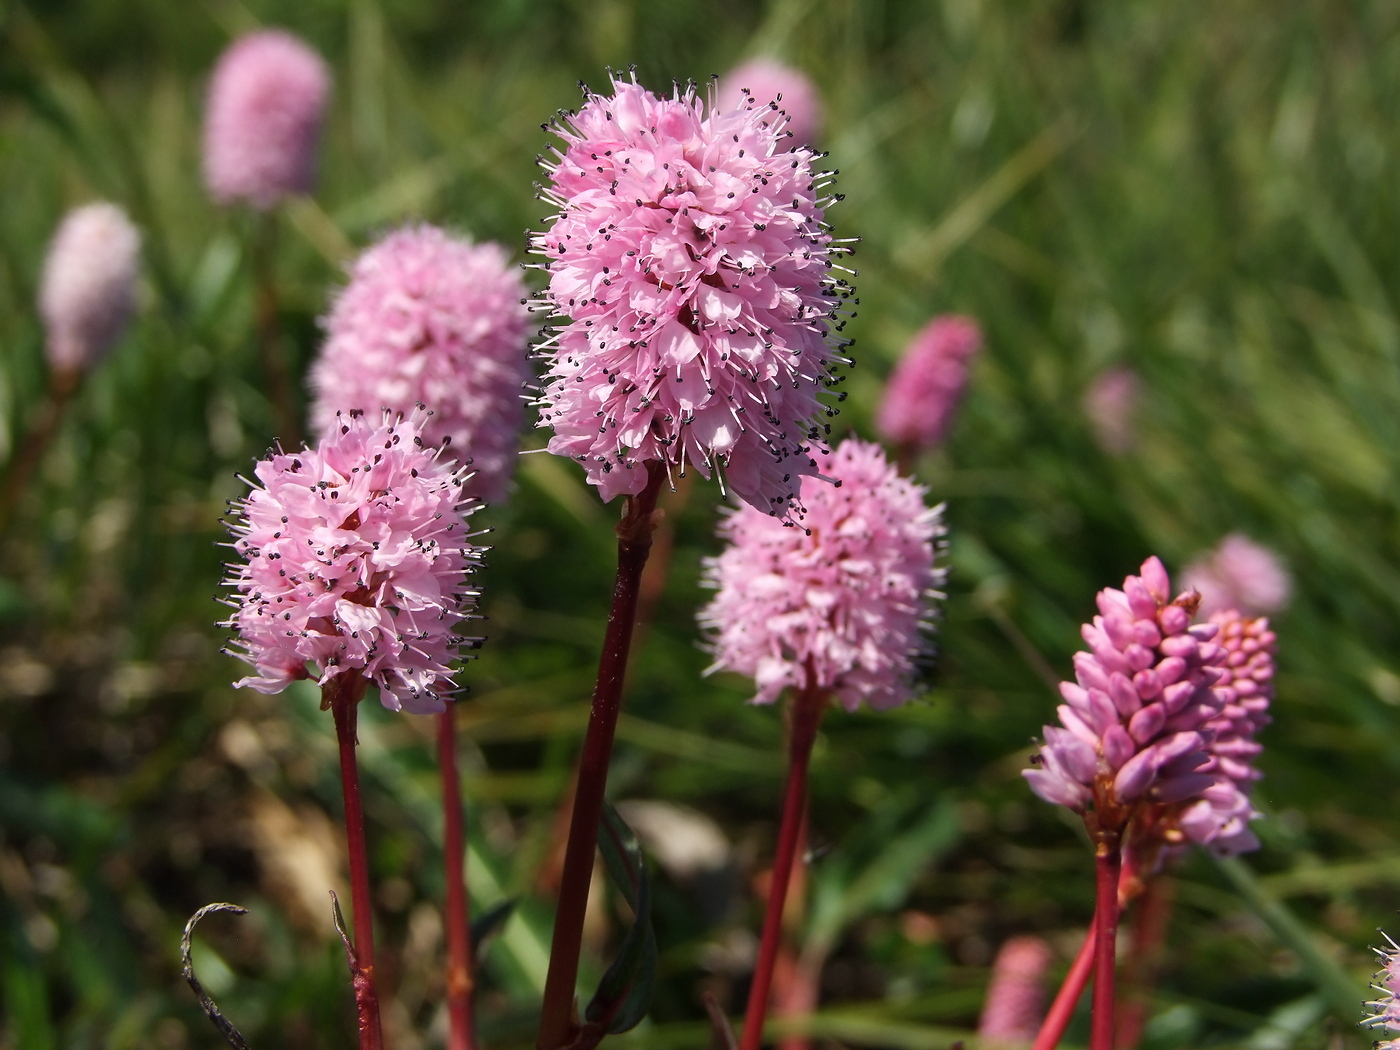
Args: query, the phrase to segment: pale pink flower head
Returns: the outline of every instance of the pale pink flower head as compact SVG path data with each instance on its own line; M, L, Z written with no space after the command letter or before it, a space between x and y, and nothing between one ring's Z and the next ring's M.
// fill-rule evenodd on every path
M266 693L278 693L294 680L315 677L322 686L338 674L360 675L377 685L384 706L422 714L445 710L445 698L454 691L452 662L467 639L453 633L477 604L467 576L480 564L482 549L471 544L466 519L478 505L463 495L464 468L422 438L428 415L421 407L409 415L346 413L325 429L316 448L289 454L276 449L257 465L251 493L234 505L233 548L243 560L231 565L227 583L236 592L229 604L236 610L226 625L237 631L241 657L257 672L235 683Z
M209 85L204 128L204 177L211 196L220 203L245 202L260 210L269 209L286 196L309 191L315 182L317 147L331 83L330 71L318 53L297 37L285 31L272 29L247 33L227 48L218 60Z
M974 319L956 315L937 316L917 333L889 379L877 418L877 428L886 439L898 445L920 450L934 448L944 439L963 395L967 381L969 361L982 346L982 332Z
M1083 407L1099 446L1108 452L1120 455L1130 451L1135 441L1134 420L1140 401L1141 383L1135 372L1125 366L1116 366L1101 373L1093 380L1083 396Z
M122 336L133 313L140 252L140 235L120 207L99 201L70 210L57 229L48 248L39 289L38 308L46 329L46 358L55 375L73 376L94 366Z
M1382 930L1388 946L1374 949L1382 961L1382 969L1375 975L1378 982L1371 986L1380 994L1378 999L1364 1004L1371 1008L1371 1014L1362 1023L1365 1027L1382 1028L1392 1033L1400 1033L1400 947ZM1400 1038L1376 1041L1376 1050L1400 1050Z
M1249 801L1253 783L1263 775L1253 765L1262 748L1254 736L1271 721L1269 709L1273 696L1275 635L1265 618L1247 618L1233 610L1211 617L1220 630L1217 640L1225 651L1225 676L1216 687L1224 702L1221 712L1205 725L1212 737L1207 746L1215 783L1175 818L1188 839L1221 855L1234 855L1260 847L1248 823L1259 816Z
M1197 799L1216 782L1208 746L1213 736L1207 724L1221 713L1227 696L1215 687L1225 676L1226 650L1214 640L1219 632L1217 624L1190 624L1199 596L1189 591L1172 599L1168 574L1155 556L1144 562L1139 575L1127 577L1122 590L1107 588L1098 594L1099 615L1081 629L1089 650L1074 654L1076 681L1061 683L1060 727L1045 726L1045 745L1024 775L1038 796L1082 813L1092 804L1102 825L1123 827L1144 807Z
M752 677L757 688L754 703L772 703L784 689L814 687L832 692L849 711L864 703L877 710L898 706L910 698L915 671L945 571L935 561L944 531L941 507L927 508L925 489L899 476L878 445L848 439L836 449L827 466L836 486L808 476L801 484L801 525L786 523L747 505L725 517L718 530L729 545L719 556L705 560L704 583L719 592L698 615L715 658L711 670L729 670Z
M735 110L746 106L751 100L761 106L774 105L787 116L787 128L798 143L807 144L814 142L820 132L822 121L822 105L816 86L806 74L771 58L757 58L740 64L722 77L718 85L717 105L720 110Z
M425 224L394 231L362 254L353 264L349 284L338 294L324 323L327 339L310 373L312 423L319 428L332 423L337 412L357 409L376 414L381 408L407 413L419 402L434 409L422 436L432 446L448 442L447 452L471 463L467 493L492 502L503 498L514 467L523 416L522 386L527 378L527 308L521 303L526 291L518 270L510 266L506 251L496 243L477 244Z
M1002 946L995 957L978 1029L978 1035L983 1044L1029 1043L1034 1039L1043 1021L1046 976L1053 954L1047 942L1040 937L1023 935L1010 938Z
M823 470L822 418L835 412L818 401L840 353L829 341L850 286L833 275L838 248L824 225L823 176L812 169L817 155L788 136L782 113L757 104L708 112L692 86L660 99L633 81L614 80L612 96L589 94L579 114L562 116L555 129L563 141L546 167L552 179L543 196L558 209L545 231L531 238L550 278L544 303L561 321L539 350L549 366L541 399L541 425L554 428L548 450L578 460L605 500L643 490L650 465L723 472L730 488L746 502L768 513L786 514L800 478Z
M1187 584L1202 594L1201 613L1208 616L1233 609L1245 614L1256 615L1280 611L1288 603L1292 587L1291 577L1276 554L1268 548L1239 533L1232 533L1224 538L1215 550L1198 558L1188 565L1183 574Z

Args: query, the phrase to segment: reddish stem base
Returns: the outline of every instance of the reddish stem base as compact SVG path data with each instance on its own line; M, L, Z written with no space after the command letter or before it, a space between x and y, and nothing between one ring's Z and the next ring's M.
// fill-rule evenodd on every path
M576 1034L575 991L586 909L611 754L636 616L640 582L651 549L657 497L667 473L661 463L650 463L647 487L637 496L629 496L622 521L618 524L618 569L590 715L581 754L541 1013L537 1050L557 1050L570 1044Z
M757 1050L761 1047L775 964L781 940L784 905L802 834L806 797L807 770L818 727L829 699L826 691L810 685L794 697L790 738L790 763L763 929L740 1042L740 1050Z
M1090 1045L1089 1050L1113 1050L1115 1013L1115 990L1116 938L1119 914L1118 887L1122 864L1120 844L1118 834L1103 832L1096 844L1096 909L1094 931L1094 982Z
M446 977L446 1001L449 1017L448 1050L475 1050L472 1009L474 988L469 904L464 860L465 850L464 816L460 782L456 758L455 708L450 704L438 717L438 755L443 795L444 821L444 866L446 885L445 917L448 958Z
M374 982L373 918L364 823L356 758L357 707L366 690L367 681L358 674L335 675L323 688L322 706L331 708L338 738L352 898L354 939L353 946L352 973L358 1020L360 1050L384 1050L378 998Z

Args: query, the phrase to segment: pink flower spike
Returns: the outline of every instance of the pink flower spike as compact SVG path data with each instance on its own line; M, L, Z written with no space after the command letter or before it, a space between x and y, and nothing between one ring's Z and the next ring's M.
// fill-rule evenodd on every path
M288 32L272 29L245 34L224 51L215 68L209 85L204 130L204 177L211 196L220 203L245 202L262 211L271 208L285 196L309 191L314 183L317 147L330 88L330 73L323 59L303 41Z
M877 428L884 437L895 444L921 450L935 448L945 437L964 393L970 360L982 347L982 332L974 319L956 315L941 315L933 319L916 335L888 380L877 420Z
M39 290L39 310L46 329L46 356L51 370L56 374L76 375L93 367L122 336L133 312L139 263L140 235L119 206L100 202L82 206L69 212L57 229L49 245Z
M745 107L751 99L760 106L774 106L785 114L788 122L787 127L798 144L811 144L818 137L822 123L822 106L816 86L804 73L771 58L758 58L742 63L719 80L717 106L722 111L738 110Z
M314 676L322 686L341 673L360 675L378 685L384 706L419 713L441 712L454 686L451 664L461 645L480 643L454 634L460 620L470 617L478 595L466 585L469 574L480 565L483 548L472 545L465 520L478 506L462 494L465 469L421 438L430 414L420 408L408 416L345 414L326 428L317 447L290 454L277 450L257 464L252 492L234 505L233 548L244 561L232 564L226 584L237 592L229 602L236 612L224 626L237 630L243 658L257 673L235 683L266 693L278 693L294 680Z
M1211 621L1220 627L1218 642L1224 651L1225 677L1215 686L1225 701L1220 713L1205 725L1212 738L1206 749L1213 760L1213 786L1181 813L1177 822L1188 839L1221 855L1236 855L1260 847L1248 823L1259 816L1248 799L1255 781L1262 777L1253 764L1261 749L1254 735L1271 721L1268 709L1273 697L1274 653L1276 638L1265 618L1246 618L1233 610L1215 615Z
M1279 611L1286 606L1291 595L1292 579L1276 553L1239 533L1232 533L1224 538L1215 550L1196 559L1188 565L1183 574L1186 584L1201 593L1201 615L1211 616L1232 609L1248 615L1260 615Z
M518 270L510 266L506 251L496 243L476 244L425 224L392 232L359 256L352 266L349 284L337 295L324 322L328 338L310 373L312 425L321 429L334 422L337 412L355 410L375 413L384 408L407 414L419 402L435 410L424 429L423 440L433 446L448 442L446 452L471 463L467 493L489 501L503 500L513 470L523 416L521 388L528 376L526 353L528 310L521 304L526 292Z
M635 82L613 80L611 96L589 94L579 114L563 116L554 128L563 143L544 164L552 182L542 195L559 213L531 243L550 279L541 305L561 320L539 350L549 366L542 395L540 423L555 430L547 448L581 463L604 500L643 491L653 462L683 474L689 465L707 477L716 470L742 500L766 513L786 515L801 477L826 472L822 421L833 412L818 400L837 362L848 362L831 342L839 309L852 292L835 260L850 250L834 244L824 225L826 176L812 169L818 154L793 142L781 114L754 102L739 110L707 112L692 86L660 99Z
M1364 1027L1382 1028L1392 1033L1400 1033L1400 947L1382 930L1388 946L1374 949L1382 961L1382 969L1376 974L1377 982L1372 986L1380 995L1378 999L1364 1004L1372 1009L1371 1015L1361 1022ZM1376 1050L1400 1050L1400 1038L1379 1041L1374 1044Z
M925 489L899 476L877 445L849 439L836 448L828 468L838 486L811 477L802 481L801 500L805 512L798 525L788 524L750 507L741 507L722 522L719 532L730 546L704 564L704 582L719 593L698 615L715 657L711 670L730 670L753 677L757 690L753 703L772 703L785 688L816 687L832 691L849 711L864 703L877 710L898 706L909 699L916 665L945 570L935 563L943 528L941 507L925 507Z
M1203 628L1189 626L1197 596L1189 593L1169 602L1170 582L1158 558L1148 558L1137 576L1128 576L1121 590L1107 589L1098 596L1099 615L1082 629L1090 651L1075 654L1076 683L1064 683L1061 720L1071 733L1049 725L1035 767L1022 773L1037 796L1082 813L1092 805L1102 827L1119 831L1140 811L1156 813L1160 807L1195 801L1214 783L1215 760L1207 748L1214 735L1208 724L1221 713L1230 694L1216 686L1229 651L1225 647L1195 636Z
M984 1047L988 1043L1029 1043L1035 1038L1044 1017L1045 982L1052 955L1050 945L1040 937L1024 935L1010 938L1002 945L995 958L978 1028L979 1039Z
M1134 420L1140 400L1141 383L1135 372L1125 366L1117 366L1100 373L1091 383L1083 398L1083 409L1088 418L1099 446L1107 452L1118 455L1125 454L1131 450L1135 441Z

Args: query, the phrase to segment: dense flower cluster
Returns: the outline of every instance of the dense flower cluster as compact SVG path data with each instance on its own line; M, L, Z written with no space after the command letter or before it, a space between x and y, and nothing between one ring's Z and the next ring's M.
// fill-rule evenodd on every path
M449 441L448 451L470 462L474 472L467 484L468 493L490 501L502 499L514 467L523 414L521 388L527 377L525 288L518 271L510 266L505 249L494 243L476 244L427 225L394 231L355 260L347 287L337 296L325 322L327 340L311 372L313 425L324 428L338 412L357 409L376 413L382 408L408 413L417 402L433 407L422 437L433 446Z
M818 400L839 353L827 342L849 286L830 275L838 249L823 224L822 174L813 173L814 152L792 144L779 110L752 102L739 110L707 112L692 86L662 100L635 83L613 80L613 96L589 95L579 114L564 117L556 130L563 141L545 196L560 212L531 242L549 275L546 305L564 321L540 349L550 366L541 398L541 424L555 429L548 450L580 461L605 500L643 489L649 463L722 471L738 497L768 513L786 513L800 477L820 472L823 407Z
M1227 674L1215 688L1225 702L1219 714L1205 725L1211 737L1207 748L1213 762L1206 770L1215 776L1215 783L1203 793L1203 798L1187 806L1178 819L1180 828L1191 840L1222 854L1236 854L1258 848L1259 843L1247 824L1258 815L1248 800L1253 784L1261 775L1252 763L1263 748L1255 739L1257 732L1272 721L1268 711L1273 695L1275 635L1265 618L1246 618L1233 611L1211 618L1220 630L1217 640L1226 653L1223 665Z
M1239 533L1232 533L1224 538L1215 550L1188 565L1183 575L1186 584L1199 591L1202 597L1201 614L1207 616L1233 609L1245 614L1258 615L1279 611L1287 604L1292 588L1291 578L1274 552Z
M1045 982L1053 956L1050 945L1040 937L1025 935L1012 937L1003 944L995 957L977 1032L980 1045L1029 1044L1035 1037L1044 1018Z
M1198 597L1191 591L1171 600L1169 577L1155 556L1143 563L1140 576L1128 576L1122 590L1107 588L1098 594L1099 615L1081 629L1090 651L1074 654L1077 681L1060 684L1065 703L1057 709L1063 727L1047 726L1037 766L1023 773L1033 790L1044 799L1084 813L1091 802L1102 819L1126 820L1135 802L1174 803L1195 799L1217 782L1207 770L1213 759L1208 749L1213 733L1207 726L1225 708L1226 694L1215 687L1225 676L1226 649L1214 641L1220 629L1216 624L1191 624Z
M719 592L700 614L701 623L712 632L713 670L732 670L752 677L757 687L754 703L773 702L785 688L816 687L832 691L849 711L864 703L877 710L896 706L909 699L912 677L944 571L935 564L939 538L944 534L940 508L925 507L925 489L899 476L878 446L851 439L842 443L831 457L829 470L840 487L810 477L802 481L803 528L787 524L746 506L725 518L719 532L730 544L718 557L706 560L705 581Z
M46 356L53 372L75 374L91 367L121 338L133 312L141 237L120 207L98 201L70 211L53 236L46 256L39 293L39 308L46 330Z
M222 204L240 200L260 209L269 209L285 196L311 190L316 172L316 151L330 87L330 72L321 57L297 37L280 29L251 32L235 41L220 57L209 85L204 132L204 176L211 195Z
M969 317L944 315L933 319L916 335L888 381L877 418L877 429L891 442L914 449L925 449L937 446L944 439L967 384L969 360L982 346L982 334L976 322Z
M798 143L809 144L815 141L822 125L822 106L815 84L802 72L770 58L757 58L737 66L721 78L718 85L717 103L720 110L742 109L751 100L762 107L774 102L787 118L787 128Z
M1364 1004L1372 1009L1372 1014L1362 1022L1365 1026L1382 1028L1392 1033L1400 1033L1400 948L1389 936L1382 931L1389 947L1375 949L1384 964L1376 976L1380 982L1372 986L1380 995L1379 999ZM1400 1050L1400 1038L1376 1041L1375 1050Z
M454 690L450 663L465 640L452 632L475 606L476 592L467 588L467 575L479 564L482 549L470 544L465 517L476 508L462 494L464 468L422 439L427 414L419 409L409 416L346 414L326 429L317 448L288 454L277 450L255 467L259 484L236 506L233 549L246 561L231 565L227 584L236 590L235 612L226 625L237 631L245 659L257 672L235 684L267 693L282 691L292 680L316 676L322 685L338 674L359 674L378 685L384 705L421 714L444 710L444 698Z

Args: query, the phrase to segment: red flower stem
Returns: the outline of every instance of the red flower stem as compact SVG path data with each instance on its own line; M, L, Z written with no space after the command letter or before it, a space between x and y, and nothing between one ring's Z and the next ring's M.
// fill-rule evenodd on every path
M446 999L449 1016L449 1050L475 1050L472 1010L474 986L469 904L464 859L465 852L464 819L460 780L456 758L455 708L450 702L447 709L438 715L438 753L443 795L444 821L444 864L446 883L446 905L445 912L448 965L446 977Z
M1150 990L1155 982L1158 963L1170 918L1174 894L1174 882L1169 876L1160 875L1147 881L1133 921L1130 952L1125 964L1124 981L1128 994L1120 1008L1116 1026L1116 1045L1122 1050L1134 1050L1140 1040L1149 1009Z
M538 1050L557 1050L572 1042L575 1032L575 990L586 910L612 746L621 705L623 684L637 611L640 580L651 548L657 498L666 473L662 463L648 463L648 483L641 493L630 497L618 528L618 569L587 729L578 767L578 777L564 860L537 1041Z
M373 917L366 843L356 756L357 734L357 707L366 690L368 681L358 674L342 673L332 678L323 686L322 705L332 710L338 739L352 897L354 948L353 980L358 1020L360 1050L383 1050L383 1042L378 999L374 983Z
M274 210L257 215L251 257L251 262L255 287L255 329L262 373L272 407L277 436L285 449L296 449L301 443L301 430L283 343L274 267L277 214Z
M759 950L746 1010L739 1050L757 1050L761 1047L775 964L781 941L784 904L802 834L806 799L807 769L820 721L828 702L827 691L810 684L793 698L789 769L781 815L779 833Z
M1092 1004L1091 1033L1089 1050L1113 1050L1115 1002L1115 954L1117 929L1119 916L1118 889L1122 863L1119 835L1116 831L1100 831L1096 845L1096 909L1094 929L1094 984Z
M1055 1050L1070 1022L1085 989L1093 973L1094 962L1096 918L1090 925L1080 949L1051 1005L1032 1046L1032 1050Z

